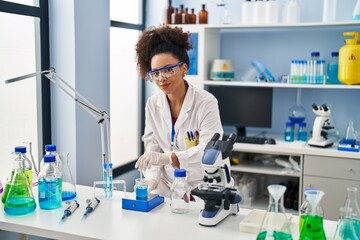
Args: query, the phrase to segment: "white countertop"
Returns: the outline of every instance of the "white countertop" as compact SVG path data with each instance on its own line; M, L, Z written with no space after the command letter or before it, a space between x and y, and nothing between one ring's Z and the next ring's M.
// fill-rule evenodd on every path
M224 239L229 240L234 239L251 240L256 239L256 234L241 233L239 230L239 223L251 210L242 208L237 216L229 216L215 227L208 227L200 226L197 221L200 209L204 206L202 202L192 202L190 206L190 212L186 214L175 214L170 211L169 200L165 198L165 202L148 213L127 210L123 210L121 202L122 193L117 192L113 199L101 199L100 205L83 222L81 219L87 205L84 201L88 198L93 197L93 187L77 186L78 195L77 200L81 204L74 214L69 217L61 225L59 222L67 205L63 203L62 208L54 210L41 210L38 205L33 214L25 216L7 216L2 209L0 212L0 229L26 234L50 238L71 240L90 239L168 239L176 240L193 239L215 240ZM336 222L330 221L324 221L326 234L330 237L334 234L336 226ZM292 223L293 238L298 240L298 217L294 216ZM35 187L32 192L37 196L37 190Z

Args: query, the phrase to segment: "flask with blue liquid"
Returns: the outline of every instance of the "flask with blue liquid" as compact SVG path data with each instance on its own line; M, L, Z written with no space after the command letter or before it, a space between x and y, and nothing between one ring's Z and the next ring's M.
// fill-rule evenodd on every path
M44 166L39 175L38 184L38 194L39 204L41 209L55 209L61 207L62 199L62 183L61 174L59 170L56 165L56 159L55 155L44 155Z

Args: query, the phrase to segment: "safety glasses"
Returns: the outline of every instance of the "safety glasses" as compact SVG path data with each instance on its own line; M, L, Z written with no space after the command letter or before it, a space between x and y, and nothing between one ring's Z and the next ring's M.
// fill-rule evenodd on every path
M178 69L178 67L182 65L183 63L184 62L179 62L179 63L161 68L152 70L148 72L147 73L148 79L152 81L157 81L162 77L167 78L171 77L177 73Z

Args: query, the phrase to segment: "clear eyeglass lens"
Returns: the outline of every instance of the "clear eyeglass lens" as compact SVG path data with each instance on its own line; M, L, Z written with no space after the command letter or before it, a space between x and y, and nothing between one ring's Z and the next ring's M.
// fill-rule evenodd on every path
M165 69L158 71L150 73L149 75L152 80L159 80L160 78L160 76L167 78L168 78L176 74L178 67L177 65L176 67L167 69Z

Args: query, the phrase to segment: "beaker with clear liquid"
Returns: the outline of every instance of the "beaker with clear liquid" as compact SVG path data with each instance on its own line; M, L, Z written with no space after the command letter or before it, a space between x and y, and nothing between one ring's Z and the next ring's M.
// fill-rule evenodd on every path
M345 211L348 211L348 213L350 208L351 210L351 215L350 217L353 223L356 234L358 237L359 239L360 237L360 209L358 204L357 193L358 189L355 187L347 187L347 197L344 206Z
M76 192L76 188L75 183L72 176L69 165L69 153L67 152L65 153L58 153L59 158L60 160L58 164L58 167L60 170L62 178L62 201L65 201L70 200L75 198L77 194Z
M340 209L340 217L338 221L335 234L333 238L333 240L354 240L358 239L356 235L353 223L351 218L352 210L351 208L346 209L342 206Z
M36 204L33 195L30 182L26 174L24 162L24 158L20 152L15 152L14 154L15 158L11 181L9 185L9 189L6 198L4 206L4 210L7 214L12 215L23 215L31 213L36 209Z
M286 187L282 185L268 185L269 197L269 205L261 226L260 231L257 237L257 240L273 239L274 240L293 240L291 233L290 226L290 222L286 216L285 211L283 204L283 197L286 190Z
M26 156L26 147L24 146L16 146L15 148L15 152L12 153L12 154L21 158L23 162L23 164L24 170L28 179L29 183L32 183L32 166L30 161ZM2 196L1 201L5 204L6 199L10 188L11 182L13 178L14 174L13 170L10 176L7 180L7 182L5 186L4 193Z
M307 201L309 202L311 208L311 212L309 214L305 215L305 218L303 226L300 235L300 240L326 240L326 238L323 225L323 216L318 214L317 211L319 204L321 200L324 195L324 192L320 190L314 189L308 189L310 190L305 190L305 193L307 197Z

